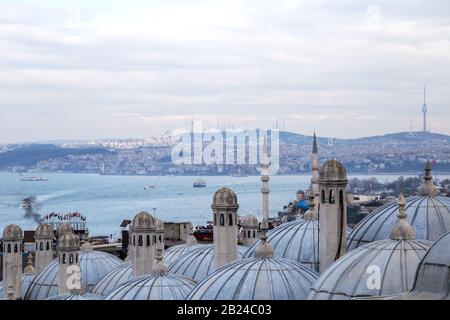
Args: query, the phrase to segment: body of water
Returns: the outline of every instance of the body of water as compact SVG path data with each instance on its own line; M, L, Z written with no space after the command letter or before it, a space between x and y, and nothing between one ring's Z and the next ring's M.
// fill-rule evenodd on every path
M53 211L63 213L78 211L87 217L87 223L91 235L109 235L118 236L119 226L123 219L131 219L137 213L143 210L153 214L153 208L156 208L156 216L165 221L190 221L195 225L203 225L212 218L211 202L214 192L222 186L231 187L237 194L240 207L238 212L242 215L251 213L261 218L261 205L262 201L260 176L243 177L213 176L205 177L207 188L193 188L192 183L200 177L178 176L145 177L141 176L105 176L89 174L50 173L38 175L48 179L48 181L20 181L24 176L14 173L0 172L0 230L10 223L16 223L26 230L34 230L37 224L32 220L24 218L24 212L20 205L24 197L35 196L38 204L38 214L44 215ZM310 176L272 176L270 183L270 208L271 216L275 215L290 201L295 200L297 189L307 189L310 182ZM375 177L382 182L395 180L398 176L383 175ZM155 189L143 189L148 185L156 185ZM352 177L366 178L370 176L350 176Z

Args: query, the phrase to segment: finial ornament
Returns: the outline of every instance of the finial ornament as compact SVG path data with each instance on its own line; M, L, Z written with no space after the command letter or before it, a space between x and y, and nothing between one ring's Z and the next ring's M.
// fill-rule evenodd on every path
M33 265L33 256L31 252L28 253L27 261L27 265L24 270L25 275L26 274L30 274L35 273L36 270L35 269Z
M156 251L156 258L155 256L156 261L155 265L153 269L153 274L158 275L162 275L168 273L168 269L166 265L164 263L162 254L162 250L161 248L157 248Z
M186 245L193 245L197 244L197 240L193 234L193 229L191 225L190 229L189 234L186 238L186 242L185 240Z
M433 197L437 195L438 194L438 190L437 188L434 184L433 179L431 175L432 170L430 161L427 161L425 165L425 175L423 179L423 184L419 187L418 192L419 195L424 196L429 196Z
M272 247L268 242L267 240L266 229L262 229L261 232L260 239L260 243L258 247L256 249L254 254L255 258L264 259L269 258L273 258L274 256L274 252Z
M317 220L318 218L317 211L316 213L315 206L315 197L314 192L310 191L308 192L309 200L309 209L305 212L304 217L305 220Z
M402 193L401 193L398 200L399 208L398 215L397 213L398 220L396 224L391 232L390 239L393 240L409 240L414 239L415 234L413 228L407 219L406 206L406 201Z

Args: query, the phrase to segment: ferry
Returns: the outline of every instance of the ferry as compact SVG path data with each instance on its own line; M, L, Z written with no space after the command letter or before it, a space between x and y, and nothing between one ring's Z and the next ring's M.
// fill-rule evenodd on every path
M199 179L193 183L193 187L196 188L204 188L206 187L206 183L203 179Z
M20 179L22 180L20 181L34 181L32 182L41 181L48 181L48 179L47 178L37 177L25 177Z

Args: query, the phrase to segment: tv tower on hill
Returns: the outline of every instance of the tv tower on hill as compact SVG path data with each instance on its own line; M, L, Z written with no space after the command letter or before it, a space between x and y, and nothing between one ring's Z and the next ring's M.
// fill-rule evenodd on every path
M424 85L424 102L422 107L423 119L423 132L427 132L427 112L426 97L426 88Z

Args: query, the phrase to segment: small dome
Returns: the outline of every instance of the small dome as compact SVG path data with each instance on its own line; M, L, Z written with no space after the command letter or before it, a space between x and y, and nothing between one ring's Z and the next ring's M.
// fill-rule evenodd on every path
M329 160L320 168L319 173L319 181L338 181L347 180L347 175L345 167L339 162L336 160Z
M258 226L258 219L253 215L247 215L243 218L242 223L242 227L245 228L251 228L251 229L259 227Z
M105 275L118 266L123 264L123 261L116 257L108 253L99 251L81 251L79 258L79 264L81 271L82 292L91 292L95 286ZM58 295L58 260L55 259L41 272L34 278L29 288L24 296L24 300L43 300L50 297Z
M252 258L248 258L235 261L218 269L198 284L187 298L189 300L305 300L310 292L310 289L317 279L317 274L313 271L299 263L283 259L274 259L268 258L264 259Z
M235 193L235 192L228 188L224 187L223 187L216 192L213 197L213 202L212 207L234 207L238 206L237 197Z
M164 223L163 221L159 219L155 219L155 228L157 232L164 232L165 228L164 230Z
M172 273L179 274L195 280L199 281L203 279L214 271L213 255L214 255L214 244L209 244L207 245L201 245L197 248L195 248L186 253L181 256L176 260L169 265L169 271ZM238 259L242 258L246 248L242 246L238 246Z
M418 267L415 283L412 295L417 297L450 300L450 249L450 233L447 234L438 239L428 251Z
M154 217L150 214L144 211L139 213L134 217L130 227L131 232L132 231L138 232L147 231L151 231L155 230L155 221Z
M52 229L51 225L50 225L46 223L40 223L35 232L35 239L53 239L54 235L53 229Z
M117 266L104 276L97 284L92 291L94 293L99 294L103 296L111 290L115 288L133 278L132 266L131 262L127 262Z
M196 248L204 246L196 243L194 244L189 244L185 243L187 244L182 244L170 247L163 252L163 257L167 264L169 264L173 262L181 256L186 253Z
M407 219L414 229L416 239L424 239L432 241L436 241L441 236L450 231L450 198L441 196L434 197L426 196L416 196L406 198L406 207ZM348 251L352 250L364 244L379 240L389 239L392 229L397 223L398 204L396 200L377 209L357 224L349 236L347 241Z
M64 233L69 232L73 233L74 231L72 227L69 223L62 223L58 228L57 233L60 238Z
M61 251L73 250L75 251L80 249L80 242L78 236L71 232L65 232L59 237L58 242L58 250Z
M11 224L7 226L6 227L3 232L3 240L6 241L18 241L23 240L23 232L21 228L17 225L15 224Z
M318 220L309 220L299 219L297 220L283 224L267 232L268 241L272 247L276 258L283 258L301 263L305 265L313 270L318 271L319 267L319 252L318 243L319 239L318 235L319 225ZM259 245L260 241L258 239L245 253L243 258L253 257L256 249ZM348 228L347 231L347 235L352 230Z
M24 296L28 289L32 281L35 277L35 274L33 273L26 273L22 275L21 286L21 292L22 296ZM3 282L0 282L0 300L3 299L4 295L3 290Z
M154 275L146 275L134 278L120 285L105 295L104 300L184 300L196 285L196 282L188 278L174 274L170 274Z
M45 300L101 300L104 298L101 296L96 294L90 293L79 294L75 294L67 293L69 294L65 294L51 297Z
M355 298L389 295L398 293L408 291L412 288L417 267L432 243L425 240L393 240L389 239L374 242L362 246L346 254L325 270L313 286L308 299L315 300L347 300ZM373 277L379 274L380 278L379 287L370 288L368 285Z

